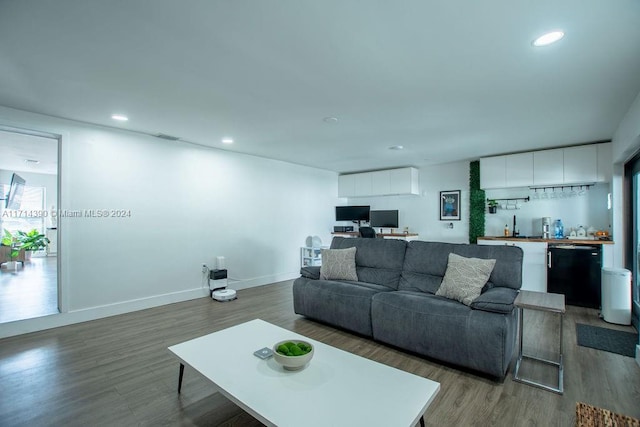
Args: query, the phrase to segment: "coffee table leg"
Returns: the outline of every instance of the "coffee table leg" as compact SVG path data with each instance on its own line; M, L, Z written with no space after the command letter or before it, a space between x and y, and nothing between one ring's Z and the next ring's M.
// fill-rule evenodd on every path
M422 415L420 418L420 425L421 427L425 427L424 419Z
M179 374L178 393L180 393L182 384L184 369L184 364L180 363Z

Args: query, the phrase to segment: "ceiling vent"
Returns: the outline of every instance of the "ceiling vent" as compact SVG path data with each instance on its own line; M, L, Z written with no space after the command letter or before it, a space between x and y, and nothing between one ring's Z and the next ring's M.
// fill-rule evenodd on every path
M176 141L180 139L181 138L177 137L161 133L154 135L159 138L172 141Z

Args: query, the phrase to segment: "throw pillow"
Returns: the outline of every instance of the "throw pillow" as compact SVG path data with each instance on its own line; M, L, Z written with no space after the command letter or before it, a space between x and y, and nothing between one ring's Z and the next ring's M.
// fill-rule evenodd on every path
M446 271L440 287L435 294L441 296L459 301L468 306L481 294L481 290L488 280L497 260L492 259L466 258L450 252Z
M356 247L345 249L322 249L321 252L322 263L320 271L320 280L347 280L356 281L358 280L355 263Z

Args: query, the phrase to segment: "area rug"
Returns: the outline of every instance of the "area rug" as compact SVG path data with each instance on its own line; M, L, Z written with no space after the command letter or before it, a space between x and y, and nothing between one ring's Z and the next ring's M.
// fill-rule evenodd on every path
M640 420L627 416L615 413L608 410L585 404L581 402L576 402L576 427L640 427Z
M588 347L619 354L630 357L635 357L635 347L638 343L638 334L629 332L621 331L605 328L577 323L576 325L577 343L580 346Z

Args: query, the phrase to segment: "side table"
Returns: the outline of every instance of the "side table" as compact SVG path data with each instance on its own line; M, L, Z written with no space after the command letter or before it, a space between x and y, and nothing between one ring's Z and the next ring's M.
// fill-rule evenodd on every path
M514 381L520 382L541 388L550 391L563 394L563 361L562 348L563 326L563 316L565 312L565 296L561 294L527 291L520 291L513 304L518 308L518 325L519 329L518 350L518 357L515 370L513 376ZM560 324L559 333L559 356L557 361L539 358L529 355L523 353L523 309L536 310L558 314ZM558 367L558 386L554 387L527 379L521 377L519 373L521 363L524 358L538 361Z

